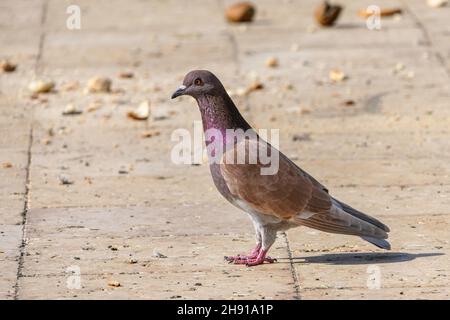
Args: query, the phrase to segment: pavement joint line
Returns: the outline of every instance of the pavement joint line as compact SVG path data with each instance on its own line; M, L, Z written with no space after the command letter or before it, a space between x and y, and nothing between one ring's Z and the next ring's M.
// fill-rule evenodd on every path
M28 155L26 169L25 187L24 200L24 205L22 213L22 223L21 221L22 229L22 237L21 244L19 248L19 258L17 270L16 281L14 285L14 294L13 299L16 300L18 299L19 291L19 280L22 275L23 266L24 262L26 245L27 241L26 236L26 232L27 216L29 209L29 195L31 183L30 178L30 173L32 153L31 151L33 142L33 125L31 124L29 136L28 149Z
M229 39L232 49L232 59L236 65L238 73L240 72L241 68L239 60L239 51L238 44L234 35L229 29L228 26L226 29L226 33ZM226 8L225 4L224 4L223 0L217 0L217 3L223 12Z
M29 205L30 197L31 177L30 176L32 157L32 152L34 128L34 117L32 111L30 117L31 117L29 139L27 149L27 156L26 175L25 182L24 205L22 213L22 237L21 244L19 248L19 255L16 278L14 286L14 291L13 300L19 300L20 278L21 278L24 264L26 247L27 241L26 230L28 215L30 209ZM39 37L38 53L36 57L34 68L35 77L38 74L45 40L45 31L42 31ZM48 7L48 0L44 0L42 7L40 25L41 31L43 28L46 22Z
M35 67L35 74L37 75L41 67L41 60L43 52L43 49L46 37L46 34L45 30L42 30L39 39L38 53L36 58ZM48 0L44 0L42 7L40 24L40 28L43 29L47 18L48 4Z
M292 254L290 247L289 241L286 233L284 231L282 234L284 238L286 246L289 261L290 269L294 283L294 290L295 294L294 299L299 300L301 300L300 290L300 286L298 277L295 266L294 266Z
M425 45L430 48L433 53L445 71L446 75L450 78L450 70L446 65L445 60L442 56L439 51L435 50L435 48L433 44L433 42L428 31L425 26L415 12L412 10L410 8L405 0L401 0L401 1L415 22L417 26L421 31L423 34L425 38Z

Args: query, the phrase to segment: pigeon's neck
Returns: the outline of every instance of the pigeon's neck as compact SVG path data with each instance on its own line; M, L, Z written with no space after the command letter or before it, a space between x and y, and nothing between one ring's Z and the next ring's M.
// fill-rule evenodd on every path
M201 113L204 132L210 129L215 130L219 130L225 139L226 129L241 129L245 131L251 128L239 112L230 97L226 93L220 96L204 95L197 97L197 101Z

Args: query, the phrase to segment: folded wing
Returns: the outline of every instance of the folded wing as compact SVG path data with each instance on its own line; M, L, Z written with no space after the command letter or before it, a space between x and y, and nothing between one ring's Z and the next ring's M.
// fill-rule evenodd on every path
M244 201L255 211L261 214L271 215L281 219L327 232L338 233L378 239L386 239L389 228L377 220L333 198L328 194L328 190L308 174L302 170L280 152L264 141L260 140L244 140L236 144L224 153L220 169L222 174L231 193L236 197ZM258 160L255 164L247 163L242 164L226 163L226 159L237 159L236 153L242 150L248 152L257 152L261 147L268 148L271 154L279 152L279 169L274 175L261 175L261 169L265 166ZM234 154L226 156L230 152Z

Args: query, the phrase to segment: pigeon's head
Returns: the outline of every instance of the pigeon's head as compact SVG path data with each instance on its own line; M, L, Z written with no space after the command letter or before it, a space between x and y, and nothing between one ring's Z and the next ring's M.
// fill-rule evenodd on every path
M214 74L209 71L205 70L195 70L190 72L184 77L183 83L172 95L172 99L182 95L188 95L196 98L203 95L221 95L225 90L223 86L219 80Z

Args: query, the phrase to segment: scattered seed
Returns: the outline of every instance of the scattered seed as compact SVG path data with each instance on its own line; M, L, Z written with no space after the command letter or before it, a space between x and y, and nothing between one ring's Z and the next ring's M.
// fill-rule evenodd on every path
M445 6L448 2L448 0L427 0L427 5L433 8L436 8Z
M65 175L59 175L60 184L63 185L71 185L75 182Z
M43 80L34 80L36 81L32 81L29 85L28 88L32 93L36 94L43 93L47 93L53 90L55 84L53 81Z
M2 167L5 168L12 168L13 166L13 164L9 162L4 162L6 163L2 163Z
M345 73L337 69L332 69L329 73L329 77L331 81L336 82L340 82L347 79L347 77Z
M63 112L62 111L62 115L66 116L69 115L77 115L82 114L82 110L77 109L73 104L68 104L65 108Z
M279 64L279 62L277 58L273 57L269 57L266 61L265 64L267 67L274 68L278 66Z
M319 25L328 27L334 25L334 24L338 18L342 10L342 7L338 5L329 4L327 1L323 1L317 8L315 12L315 17L316 21Z
M159 136L160 134L160 132L159 131L150 130L142 132L140 136L143 138L149 138L155 136Z
M153 252L153 257L160 258L167 258L167 256L155 250Z
M13 72L16 70L17 65L10 62L6 60L2 60L4 61L0 61L0 69L1 71L6 73Z
M264 86L259 80L254 80L245 90L244 95L246 95L254 91L261 90L265 87Z
M90 93L107 93L111 92L111 86L112 82L109 78L96 76L96 77L91 78L88 82L87 87L87 92Z
M120 78L129 79L134 77L134 74L131 72L123 72L119 73L119 76Z
M109 281L108 282L108 286L113 287L121 287L121 283L115 280L111 280Z
M395 73L399 73L401 71L405 69L405 65L403 63L399 62L394 66L394 67L392 71L395 75Z
M344 106L351 106L355 105L355 101L353 100L347 100L343 102Z
M43 138L42 140L41 138L41 144L46 145L50 145L51 143L51 139L47 138Z
M129 111L127 114L128 117L134 120L146 120L149 118L150 114L150 103L147 99L146 101L143 101L138 107L138 108L132 111Z
M225 12L225 16L228 21L236 23L237 22L250 22L252 21L256 11L255 7L249 2L239 2L227 8Z
M306 115L311 113L311 110L306 108L301 108L300 110L300 114L302 115Z

